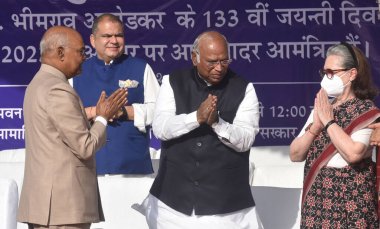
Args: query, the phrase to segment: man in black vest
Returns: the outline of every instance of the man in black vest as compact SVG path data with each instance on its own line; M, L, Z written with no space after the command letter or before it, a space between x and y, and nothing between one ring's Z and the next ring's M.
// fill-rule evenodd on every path
M227 40L223 35L215 31L210 31L200 34L193 44L192 57L193 68L189 69L176 71L164 77L157 101L153 122L153 132L162 142L160 165L158 174L152 186L148 197L144 202L148 224L151 229L198 228L229 228L260 228L261 226L257 216L249 182L249 155L250 149L258 132L259 112L258 100L253 85L237 75L229 69L230 60Z

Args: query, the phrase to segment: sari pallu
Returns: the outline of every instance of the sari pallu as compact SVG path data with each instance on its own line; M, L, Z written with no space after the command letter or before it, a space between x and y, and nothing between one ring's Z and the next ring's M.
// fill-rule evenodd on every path
M312 145L310 150L317 150L319 142L319 147L324 146L322 151L318 156L318 153L315 153L316 157L308 160L312 161L308 165L311 167L307 167L307 163L305 165L305 175L303 191L302 198L302 204L303 208L306 200L307 195L320 171L336 153L336 149L327 136L326 132L322 133L315 139L318 143ZM338 122L338 125L342 125L345 132L349 135L355 131L364 128L375 121L376 119L380 117L380 110L379 110L373 106L368 105L369 103L367 102L367 106L364 113L359 109L355 110L360 114L350 120L348 116L349 122L343 124ZM347 109L342 113L349 111L349 109L354 110L351 108L356 106L366 104L366 102L358 99L354 99L349 106L347 106L343 109ZM379 191L380 169L379 163L377 163L377 169L376 190ZM378 156L377 162L380 162L380 156L376 155ZM340 117L345 117L344 115L340 114ZM336 118L336 114L334 111L334 115ZM354 111L351 113L356 113ZM377 210L379 211L379 207Z

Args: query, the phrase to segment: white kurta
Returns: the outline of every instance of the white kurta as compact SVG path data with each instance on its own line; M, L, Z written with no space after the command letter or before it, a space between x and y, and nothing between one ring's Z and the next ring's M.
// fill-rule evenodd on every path
M262 228L261 222L256 212L256 207L249 208L226 214L201 216L192 214L190 217L171 208L150 194L144 201L142 205L150 229L214 229L251 229ZM229 123L220 118L218 123L211 125L217 135L220 141L229 147L239 152L249 151L259 130L259 108L258 101L255 90L251 82L246 89L245 96L238 109L232 124ZM182 114L176 115L176 108L174 94L169 81L169 75L164 75L155 108L153 123L153 131L156 137L162 140L170 140L186 134L200 126L196 117L196 111L188 114Z

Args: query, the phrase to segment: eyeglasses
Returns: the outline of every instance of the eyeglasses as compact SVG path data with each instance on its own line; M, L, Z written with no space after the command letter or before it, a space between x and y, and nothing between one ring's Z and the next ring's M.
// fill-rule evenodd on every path
M206 61L206 63L209 68L214 68L219 64L224 67L228 66L232 61L232 59L225 59L227 60L211 61Z
M211 69L216 67L219 63L222 67L227 67L232 61L232 59L224 59L226 60L211 61L207 61L206 59L206 63L207 67ZM200 56L199 52L195 50L196 55L198 63L200 62Z
M79 49L74 48L69 46L66 46L66 48L70 48L74 50L79 53L82 57L86 57L85 48L83 47Z
M336 74L336 73L349 70L350 69L320 69L319 72L320 76L323 77L324 77L325 74L328 79L332 79L334 74Z

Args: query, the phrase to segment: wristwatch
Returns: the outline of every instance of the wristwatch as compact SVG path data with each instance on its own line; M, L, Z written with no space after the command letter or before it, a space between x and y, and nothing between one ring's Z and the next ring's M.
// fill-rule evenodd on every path
M125 106L123 106L121 107L122 113L122 117L120 117L126 120L128 120L128 114L126 109Z

